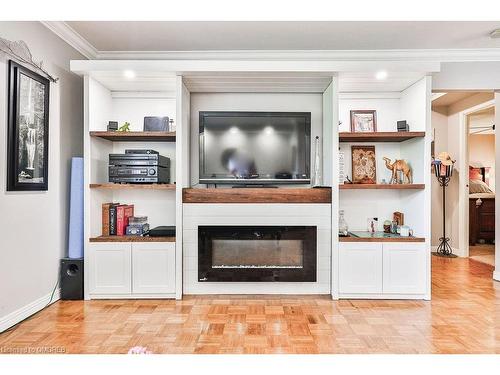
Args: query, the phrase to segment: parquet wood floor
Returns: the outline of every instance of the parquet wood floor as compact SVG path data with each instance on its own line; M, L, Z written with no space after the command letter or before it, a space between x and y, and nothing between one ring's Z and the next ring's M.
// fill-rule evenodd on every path
M0 334L0 353L16 350L22 352L28 348L59 348L68 353L126 353L131 346L145 346L155 353L500 353L500 283L492 281L492 267L469 259L445 259L433 257L432 301L389 301L355 300L332 301L328 296L186 296L183 301L161 300L136 300L62 301L56 303L9 331Z

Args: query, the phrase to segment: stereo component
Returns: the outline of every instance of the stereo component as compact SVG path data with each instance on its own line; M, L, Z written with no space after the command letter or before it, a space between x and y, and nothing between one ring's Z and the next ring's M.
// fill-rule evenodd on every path
M109 165L108 170L109 182L116 183L170 183L170 158L160 155L156 150L143 149L139 150L126 150L124 154L109 154Z

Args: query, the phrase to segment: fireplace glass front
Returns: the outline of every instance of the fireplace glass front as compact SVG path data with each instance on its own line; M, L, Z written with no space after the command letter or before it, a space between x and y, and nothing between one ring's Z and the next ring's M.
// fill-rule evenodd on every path
M200 226L198 230L199 239L198 264L199 281L293 281L312 282L316 281L316 227L312 226Z

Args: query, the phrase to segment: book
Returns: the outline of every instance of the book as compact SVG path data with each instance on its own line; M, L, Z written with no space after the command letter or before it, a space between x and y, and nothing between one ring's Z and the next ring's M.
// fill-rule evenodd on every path
M110 223L109 210L112 204L113 203L103 203L102 206L102 236L109 236L110 234Z
M117 225L116 216L116 208L121 204L117 203L116 204L112 204L109 209L109 235L116 235L116 223Z
M116 235L119 236L123 236L125 233L125 209L128 205L118 205L116 208Z
M129 224L130 218L134 216L134 205L128 205L125 207L124 216L124 233L126 232L126 228Z

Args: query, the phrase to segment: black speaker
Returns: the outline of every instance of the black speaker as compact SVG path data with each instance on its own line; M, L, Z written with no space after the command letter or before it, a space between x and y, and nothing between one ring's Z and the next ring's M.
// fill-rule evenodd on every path
M83 289L83 269L84 265L83 258L76 259L62 258L60 265L60 275L61 297L62 300L81 300L84 298Z

